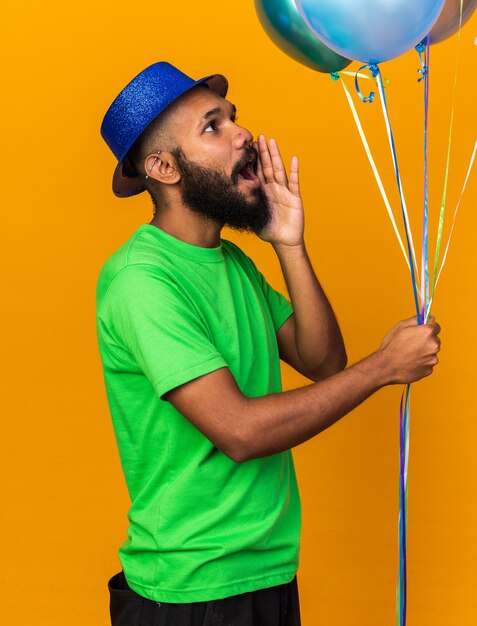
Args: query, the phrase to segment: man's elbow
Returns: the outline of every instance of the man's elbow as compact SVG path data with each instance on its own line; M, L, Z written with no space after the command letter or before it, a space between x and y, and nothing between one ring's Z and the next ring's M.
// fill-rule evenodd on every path
M333 373L335 374L343 370L347 367L348 363L348 357L346 351L342 351L344 352L338 357L336 362L334 366L334 371Z
M225 454L234 462L240 464L255 458L248 449L244 447L230 452L229 454Z
M334 357L333 359L328 359L323 363L315 370L309 373L309 378L315 382L328 378L340 372L346 368L348 363L348 359L347 355L344 350L343 353Z
M243 463L254 458L256 456L253 444L250 438L247 438L245 434L239 434L231 440L227 442L227 444L221 447L221 451L235 463Z
M236 463L242 463L257 457L259 454L256 448L257 439L254 435L250 426L253 420L249 418L243 413L239 416L235 416L231 418L234 424L234 428L228 433L227 439L217 446L221 451L224 454Z

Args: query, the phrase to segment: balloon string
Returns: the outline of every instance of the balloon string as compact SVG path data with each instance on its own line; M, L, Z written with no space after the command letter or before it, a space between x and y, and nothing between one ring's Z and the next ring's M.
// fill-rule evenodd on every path
M394 215L380 176L369 146L366 136L350 93L345 81L342 78L340 81L343 88L361 139L364 149L369 161L375 178L393 228L398 241L406 263L409 269L410 269L409 259L396 223ZM362 77L372 79L363 73ZM348 72L345 73L349 75L356 75ZM339 74L337 79L340 79Z
M438 263L442 236L448 179L455 103L455 98L460 45L460 34L462 19L463 0L460 0L459 38L453 95L446 168L436 248L432 297L429 293L428 240L428 125L430 36L427 36L425 50L422 49L423 42L417 46L422 69L418 71L421 75L420 81L424 80L424 194L421 290L421 303L422 307L420 323L427 323L436 286L445 263L454 228L456 217L474 162L477 149L477 140L475 143L467 173L462 190L454 212L452 225L441 266L438 272ZM407 613L407 533L408 511L408 492L407 488L409 449L410 391L411 387L407 385L401 401L400 410L400 499L399 522L399 566L397 588L397 626L405 626Z
M422 75L418 80L419 83L424 79L428 72L428 54L430 39L429 33L420 43L415 46L415 48L418 53L419 58L421 66L421 69L418 69L418 73Z
M400 408L400 468L399 491L399 517L398 521L399 541L399 567L396 586L396 626L405 626L407 609L407 517L407 488L409 445L410 388L408 384L403 393ZM377 169L370 151L366 137L350 94L343 79L340 79L358 129L364 147L372 168L395 232L405 259L411 273L415 294L415 276L402 242L394 217ZM397 162L393 142L391 142L395 167L397 169ZM399 172L397 171L398 186L401 194ZM357 85L358 94L363 98ZM405 227L408 220L404 216ZM411 251L408 239L409 256ZM357 84L357 73L354 80ZM419 311L417 307L417 313L419 318ZM369 96L366 101L371 101ZM390 129L390 124L386 127ZM403 211L403 216L407 213Z
M407 611L407 548L408 494L407 489L409 445L410 392L411 386L407 385L403 393L400 406L400 468L399 491L399 516L398 520L399 542L399 565L397 581L396 618L397 626L405 626ZM413 292L418 322L423 322L420 312L416 276L417 272L416 261L410 226L399 170L394 139L390 122L383 82L379 68L375 65L368 67L377 81L391 152L401 205L409 257ZM355 83L358 94L364 102L371 102L374 96L373 91L366 99L360 92L357 77ZM427 135L425 148L427 157ZM427 200L427 180L425 196ZM427 77L427 71L422 76Z
M368 69L376 81L380 92L382 107L392 155L394 168L396 176L403 217L405 232L408 248L410 264L411 275L415 302L418 318L419 316L419 306L416 288L418 281L418 271L412 235L409 224L409 220L397 162L397 158L394 143L394 139L388 115L384 86L381 73L377 64L367 64L360 67L355 74L355 87L358 94L363 102L372 102L375 94L372 92L367 96L363 96L359 87L358 75L361 70Z
M409 443L410 397L410 385L407 385L403 394L400 407L400 469L399 492L399 516L398 520L399 542L399 564L397 584L397 626L406 626L407 608L407 542L408 500L407 482L408 474ZM394 140L388 112L385 92L380 73L378 69L377 82L390 145L401 204L403 218L410 259L415 259L412 237L400 176ZM418 323L423 324L423 318L420 313L414 264L411 263L411 271L412 285Z
M387 131L398 189L400 200L409 257L413 261L410 265L413 294L417 317L420 321L420 314L416 275L417 275L417 268L411 229L410 228L409 219L400 176L394 139L388 112L385 92L380 70L376 65L377 74L376 75L378 88L381 99L381 103Z
M369 80L376 80L371 76L366 75L368 74L360 73L359 71L355 72L341 70L338 72L333 72L332 74L332 78L337 77L338 80L341 75L346 75L351 76L355 78L357 77Z
M446 262L447 257L451 241L455 226L456 218L460 205L462 199L472 170L477 152L477 141L476 139L468 168L463 187L454 211L452 224L445 248L442 262L436 278L435 285L437 286L444 266ZM432 298L429 303L428 307L427 316L430 312L430 306L432 302Z
M411 385L406 385L401 398L400 407L400 426L399 430L400 448L400 469L399 492L399 516L398 520L399 538L399 564L396 591L396 622L397 626L405 626L406 622L407 606L407 538L408 516L408 471L409 449L410 415L410 401Z
M422 75L418 82L424 80L424 144L423 148L424 154L424 176L423 209L422 244L421 273L421 322L425 324L428 320L428 304L430 300L429 285L429 239L428 216L428 123L429 101L429 81L430 77L429 73L430 59L430 34L416 48L418 52L422 70L418 70Z
M463 5L463 0L460 0L460 10L458 35L454 81L452 99L452 104L450 120L449 134L445 172L444 182L441 203L438 226L438 230L434 263L433 280L431 298L432 302L434 299L437 282L441 244L443 231L447 193L450 161L455 107L456 91L458 76L458 70L460 58L461 36Z

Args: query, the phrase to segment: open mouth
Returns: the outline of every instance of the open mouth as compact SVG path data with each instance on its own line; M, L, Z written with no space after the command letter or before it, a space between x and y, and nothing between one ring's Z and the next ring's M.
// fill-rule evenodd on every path
M251 156L246 164L242 168L238 173L238 178L243 180L250 184L259 186L260 182L256 173L258 165L258 158L255 152Z

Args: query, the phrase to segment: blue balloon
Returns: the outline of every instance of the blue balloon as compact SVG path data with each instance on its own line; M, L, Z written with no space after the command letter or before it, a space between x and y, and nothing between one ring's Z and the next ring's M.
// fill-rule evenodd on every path
M427 35L436 21L446 0L295 0L298 9L311 30L330 48L342 56L366 63L379 63L399 56L415 46Z

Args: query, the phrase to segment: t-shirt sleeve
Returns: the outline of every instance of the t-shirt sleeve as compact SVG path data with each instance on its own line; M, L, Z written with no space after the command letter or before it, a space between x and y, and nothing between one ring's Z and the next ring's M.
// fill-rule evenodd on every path
M105 324L111 329L111 334L117 338L131 354L160 397L172 389L193 379L223 367L227 367L227 363L211 341L206 329L193 305L170 278L163 276L151 265L125 267L113 280L101 305L100 316Z
M275 331L277 331L283 324L293 313L293 307L290 301L283 295L272 287L267 281L264 275L260 272L252 259L246 255L234 244L232 244L234 249L240 254L253 273L256 277L267 302Z
M278 291L273 288L266 280L264 276L257 270L262 289L268 304L275 330L276 332L293 313L293 307L289 300Z
M265 297L268 306L275 331L276 332L293 313L293 307L290 301L278 291L273 288L267 281L262 273L258 269L253 260L240 249L237 245L230 241L225 241L228 247L239 259L246 271L253 274L256 278Z

